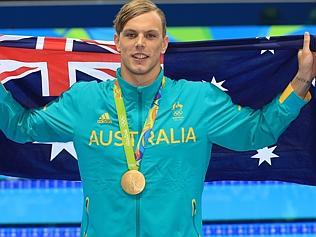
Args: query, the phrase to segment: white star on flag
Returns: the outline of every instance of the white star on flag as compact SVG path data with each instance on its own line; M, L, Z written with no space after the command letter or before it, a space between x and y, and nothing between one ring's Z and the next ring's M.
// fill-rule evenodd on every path
M261 149L257 150L257 154L251 157L251 158L255 158L259 159L259 162L258 166L260 166L263 162L267 162L271 167L271 159L274 158L279 157L279 156L273 153L273 152L277 146L270 147L272 148L265 147Z
M315 77L312 81L312 84L315 88L315 83L316 79Z
M260 54L262 55L263 54L267 52L269 52L273 54L274 56L275 50L269 49L271 50L261 50ZM264 37L268 40L270 40L270 36L268 36ZM257 37L255 38L259 38L261 37Z
M274 56L275 50L270 50L272 49L268 50L261 50L261 54L260 52L261 55L267 52L271 52Z
M213 75L213 79L212 77L211 83L223 91L229 91L224 87L223 86L223 82L224 84L225 80L218 82L216 80L214 76Z
M52 145L50 161L52 161L64 150L65 150L75 159L77 159L77 155L75 150L74 147L73 142L62 143L56 142L46 142L42 143L38 142L34 142L34 143L39 144L47 144Z

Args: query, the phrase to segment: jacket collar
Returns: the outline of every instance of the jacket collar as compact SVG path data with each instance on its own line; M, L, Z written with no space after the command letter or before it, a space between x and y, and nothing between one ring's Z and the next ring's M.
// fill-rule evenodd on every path
M138 96L141 96L142 100L143 101L147 102L152 103L155 96L161 84L161 83L163 76L163 69L161 69L161 70L157 77L151 84L144 86L135 86L124 80L122 76L121 75L121 68L119 68L116 73L117 78L122 91L123 97L126 100L132 100L137 101Z

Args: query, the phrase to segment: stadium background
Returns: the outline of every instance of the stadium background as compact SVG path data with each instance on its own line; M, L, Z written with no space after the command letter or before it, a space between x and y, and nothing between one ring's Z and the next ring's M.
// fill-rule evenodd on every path
M227 181L221 182L206 183L203 199L204 236L312 236L316 236L316 187L270 181L262 182L250 182ZM187 41L292 35L303 34L306 30L316 35L316 1L279 1L233 0L213 1L193 1L175 1L171 4L164 3L160 5L166 12L169 27L168 32L171 41ZM81 215L82 192L80 183L54 180L27 180L0 176L0 237L9 236L53 236L64 237L79 236L79 227ZM114 32L111 25L115 13L119 8L118 1L69 1L1 1L0 6L0 34L46 36L106 40L112 40Z

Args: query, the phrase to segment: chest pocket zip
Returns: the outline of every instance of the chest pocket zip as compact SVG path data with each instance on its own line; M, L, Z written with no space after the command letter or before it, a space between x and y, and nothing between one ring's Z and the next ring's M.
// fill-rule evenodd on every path
M88 237L88 233L89 221L89 209L90 201L89 197L86 197L85 200L85 206L86 222L86 226L84 232L84 236L82 237Z
M200 237L201 237L197 229L196 222L196 214L197 210L196 205L196 199L192 199L192 218L193 226L197 236Z

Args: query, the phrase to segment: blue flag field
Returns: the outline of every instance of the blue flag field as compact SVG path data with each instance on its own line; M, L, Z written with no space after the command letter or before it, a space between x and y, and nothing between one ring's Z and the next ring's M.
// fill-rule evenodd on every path
M163 59L165 74L172 79L184 79L214 84L222 90L229 94L235 103L244 106L259 109L270 101L284 90L294 76L297 70L297 53L303 44L303 36L283 36L281 37L257 38L177 43L171 43ZM120 57L112 42L73 39L38 37L0 35L0 81L22 105L28 108L43 106L56 98L64 91L77 81L106 80L115 78L115 71L120 65ZM315 99L313 98L303 109L299 116L280 137L277 143L272 146L256 150L244 152L236 152L214 145L212 152L212 157L205 181L230 180L275 180L312 185L316 185L316 115ZM72 143L35 143L18 144L7 139L4 134L0 131L0 174L4 175L30 178L53 179L80 180L76 154ZM311 49L316 52L316 36L311 36ZM315 79L310 92L314 97Z

